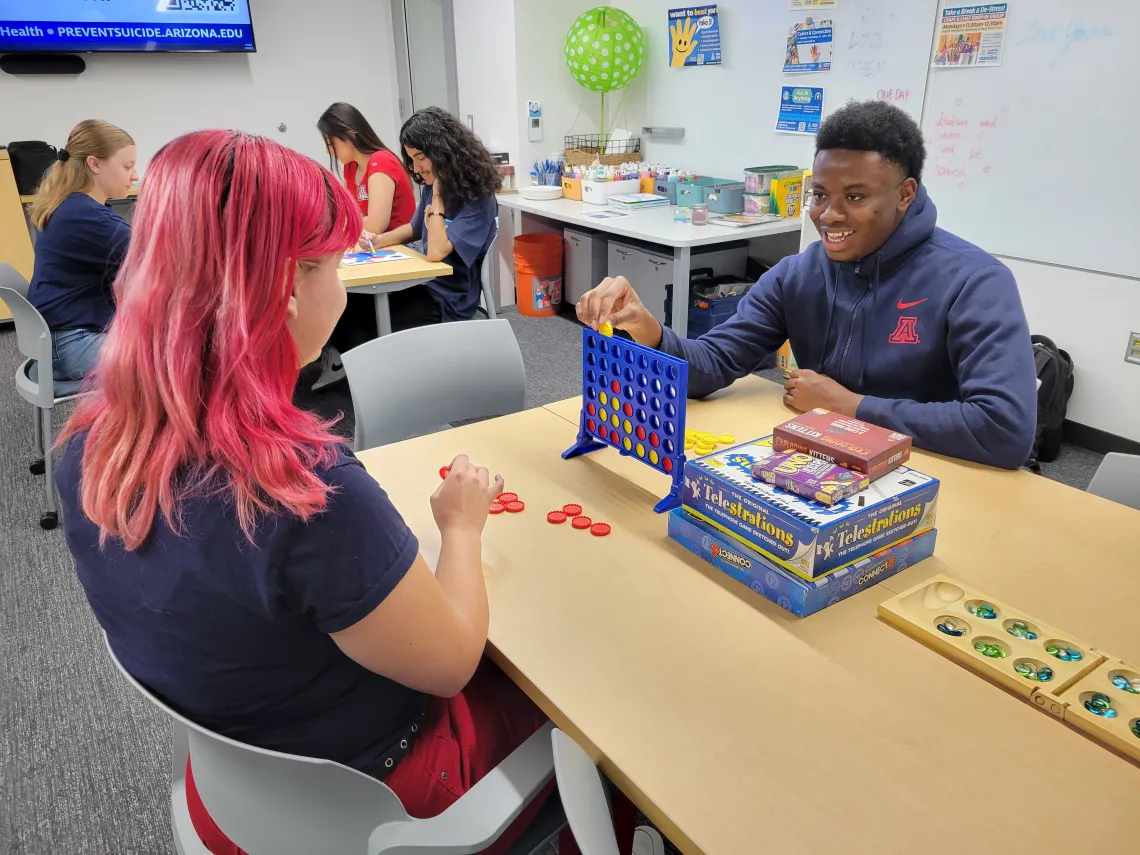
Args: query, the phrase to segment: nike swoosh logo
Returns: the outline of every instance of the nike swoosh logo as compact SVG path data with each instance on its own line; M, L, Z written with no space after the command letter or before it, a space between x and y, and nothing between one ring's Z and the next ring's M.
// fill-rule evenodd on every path
M928 298L924 298L918 301L910 302L904 302L900 300L897 304L897 308L900 310L908 309L927 301Z

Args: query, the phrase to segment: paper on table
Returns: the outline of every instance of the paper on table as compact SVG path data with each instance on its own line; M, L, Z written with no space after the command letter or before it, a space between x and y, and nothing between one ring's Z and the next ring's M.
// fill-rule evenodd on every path
M348 253L343 257L343 264L346 266L355 266L363 264L375 263L405 259L410 257L396 250L379 249L373 254L365 251Z

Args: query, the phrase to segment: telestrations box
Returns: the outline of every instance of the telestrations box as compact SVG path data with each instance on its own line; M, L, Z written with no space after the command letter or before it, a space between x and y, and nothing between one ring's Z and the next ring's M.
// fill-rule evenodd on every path
M785 609L801 617L807 616L894 575L933 554L936 536L934 529L872 554L828 576L809 582L781 568L760 552L750 549L712 526L691 515L682 508L670 512L668 524L669 535L695 554Z
M849 469L867 474L874 478L909 460L912 441L907 435L887 430L860 420L816 408L776 427L773 431L773 444L776 451L797 450Z
M813 580L831 573L868 555L935 527L939 480L902 465L872 482L867 489L827 507L753 478L752 467L774 454L770 436L692 460L685 462L683 504L692 513L803 578Z
M752 473L755 478L782 489L830 506L868 487L871 481L870 476L828 462L799 451L784 451L776 454L753 466Z

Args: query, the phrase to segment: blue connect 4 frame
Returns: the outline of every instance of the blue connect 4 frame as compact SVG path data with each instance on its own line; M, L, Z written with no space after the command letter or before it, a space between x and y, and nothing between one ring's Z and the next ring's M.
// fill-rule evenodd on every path
M583 331L582 366L583 397L577 442L561 456L567 460L611 445L624 455L633 457L672 478L672 486L668 495L654 507L659 514L680 506L685 462L684 443L688 372L688 363L631 341L603 335L586 326Z

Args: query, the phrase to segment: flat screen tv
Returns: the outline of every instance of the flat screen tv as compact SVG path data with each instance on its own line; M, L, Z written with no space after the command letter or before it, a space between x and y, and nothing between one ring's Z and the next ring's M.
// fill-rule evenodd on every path
M255 52L255 42L248 0L0 0L0 53L161 52Z

